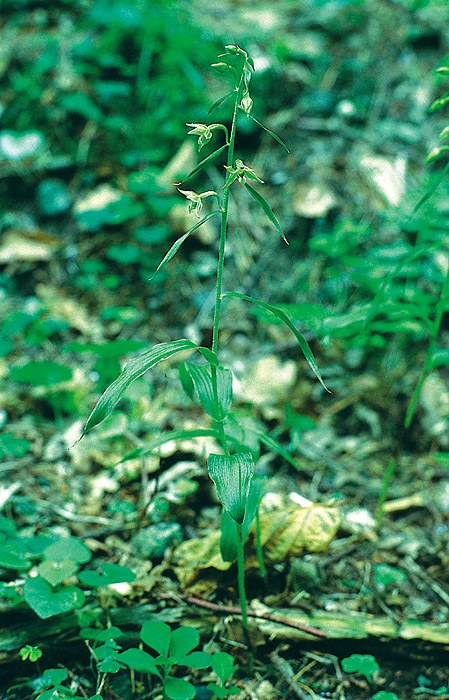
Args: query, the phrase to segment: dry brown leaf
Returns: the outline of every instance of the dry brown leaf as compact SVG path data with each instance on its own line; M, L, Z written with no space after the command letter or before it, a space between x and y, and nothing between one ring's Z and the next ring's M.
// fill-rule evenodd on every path
M260 518L261 534L264 556L269 561L275 563L299 555L304 551L315 552L325 551L336 534L341 519L339 509L335 506L318 505L305 508L297 507L280 509L262 512ZM223 561L220 552L220 531L212 531L207 537L185 541L176 548L173 555L175 561L174 570L182 585L190 588L198 575L206 569L213 569L224 571L230 568L231 564ZM247 566L258 566L252 537L246 547Z

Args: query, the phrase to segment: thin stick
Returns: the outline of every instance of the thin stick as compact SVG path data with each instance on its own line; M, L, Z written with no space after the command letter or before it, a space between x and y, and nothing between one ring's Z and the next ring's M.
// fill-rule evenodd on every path
M247 616L258 619L262 619L293 628L314 636L323 638L327 638L327 632L289 619L272 613L260 613L247 608ZM220 605L194 596L190 596L179 594L165 594L160 597L167 599L183 600L188 603L207 609L226 615L230 614L241 615L241 609L234 606Z

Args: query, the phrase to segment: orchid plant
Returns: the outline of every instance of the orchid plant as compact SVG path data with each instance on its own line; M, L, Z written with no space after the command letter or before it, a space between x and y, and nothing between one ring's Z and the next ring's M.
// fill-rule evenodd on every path
M168 440L185 437L213 436L222 451L208 456L208 472L215 485L218 498L222 505L222 523L221 554L226 561L238 561L238 588L244 628L248 626L244 574L244 545L253 521L257 516L262 490L259 480L254 475L258 451L253 445L262 443L275 451L294 464L290 454L257 424L240 426L243 439L236 439L235 425L239 414L231 412L233 377L231 370L221 365L219 359L219 331L223 300L233 297L259 306L270 312L286 325L295 336L312 371L324 386L319 370L309 345L284 311L261 300L233 291L223 291L223 277L228 219L228 208L232 187L242 185L286 243L288 243L280 224L269 204L252 183L264 183L251 167L235 156L235 142L239 117L250 118L288 150L280 138L252 115L253 103L249 90L254 64L248 53L236 45L228 45L212 68L231 78L233 88L211 106L209 113L226 102L232 105L230 130L223 124L188 123L188 133L197 137L199 151L210 144L214 137L222 133L225 141L203 158L187 177L186 181L227 153L224 180L221 193L212 190L198 193L190 190L178 189L188 200L189 211L196 213L198 221L173 244L157 268L155 274L167 265L187 238L210 219L216 218L220 221L215 299L211 348L202 347L187 339L180 339L155 345L129 361L119 376L105 391L95 406L84 427L82 436L108 416L133 381L155 365L183 351L199 354L200 363L185 361L180 365L180 382L185 393L194 401L200 404L211 420L210 428L170 431L132 452L128 457L148 454ZM201 217L206 201L215 202L215 208Z

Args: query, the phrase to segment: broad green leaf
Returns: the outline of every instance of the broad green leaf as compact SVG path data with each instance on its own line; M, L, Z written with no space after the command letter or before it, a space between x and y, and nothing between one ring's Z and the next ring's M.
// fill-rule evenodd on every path
M57 562L48 560L40 563L38 567L38 573L43 578L53 587L54 587L60 584L78 571L79 565L73 560L68 559L66 560Z
M0 460L2 459L7 460L13 458L18 458L23 456L30 450L31 446L30 442L24 438L17 437L10 433L5 433L0 436Z
M207 113L209 115L214 110L220 106L233 95L235 94L233 89L232 90L224 96L220 98L219 98L212 104Z
M82 607L85 601L85 595L83 591L75 586L66 586L58 590L54 591L50 584L41 577L37 576L26 579L23 590L25 600L32 610L42 619L44 619Z
M140 637L144 643L156 651L162 656L168 657L171 634L171 629L169 625L161 621L155 620L150 620L144 623L140 632Z
M311 349L304 337L296 328L287 314L277 307L262 301L237 292L227 292L222 295L222 299L229 297L233 297L245 300L262 307L268 310L280 319L292 332L295 336L298 342L306 360L315 375L325 389L329 392L321 376L316 362Z
M90 551L84 543L80 539L70 536L68 537L60 537L57 541L46 547L43 553L45 559L55 562L62 562L66 560L71 560L79 564L87 563L91 559L92 555Z
M232 674L237 668L237 665L234 666L234 658L229 654L225 652L218 652L213 655L212 664L212 668L213 670L222 682L224 684L228 681Z
M290 151L286 145L283 141L275 132L268 128L257 119L253 116L251 114L247 114L247 116L260 126L263 129L268 133L279 143L286 149L287 153L290 153Z
M42 675L42 679L44 687L50 685L54 686L58 686L64 681L68 678L68 670L64 669L55 668L45 669Z
M189 682L183 679L171 676L167 676L165 680L164 687L165 693L170 700L194 700L196 693L195 687Z
M280 225L269 204L248 182L244 182L244 186L249 193L261 207L269 220L275 227L281 235L286 244L289 245L289 243L284 234Z
M2 543L0 553L0 567L21 570L25 570L30 568L32 563L27 553L18 548L16 543L6 544Z
M242 524L245 516L245 512L251 480L254 473L254 462L250 453L237 453L229 456L223 455L212 454L208 456L208 468L209 474L216 487L218 498L230 515L237 523Z
M368 681L371 681L374 673L379 670L379 666L374 656L369 654L353 654L348 657L343 658L341 663L343 670L347 673L357 672L365 676Z
M148 370L158 363L169 358L173 355L183 350L196 349L197 346L192 342L182 338L181 340L173 341L156 345L149 350L129 361L119 376L104 392L95 406L86 423L83 430L82 436L107 417L111 412L129 385Z
M181 626L174 630L171 634L169 649L169 656L177 660L182 657L188 654L199 645L200 640L200 636L197 629L189 626Z
M136 448L125 456L121 461L123 462L130 459L136 459L151 453L162 445L174 440L192 439L198 437L214 437L218 439L218 432L211 428L209 429L202 429L186 430L184 429L169 431L159 435L141 446Z
M190 375L198 395L199 402L207 414L217 421L222 421L229 411L232 400L232 371L221 366L211 368L211 365L196 365L186 361L185 366L187 371ZM214 387L214 371L216 379L216 397Z
M204 669L211 666L213 655L209 653L205 652L195 652L195 651L183 657L177 657L176 661L177 665L184 665L190 668L195 670Z
M156 275L175 255L183 243L187 238L191 234L201 226L207 221L217 214L220 213L218 209L205 216L193 226L184 234L179 238L175 242L171 247L158 266L153 274L149 279L152 280Z
M81 583L90 587L97 587L126 582L132 582L136 577L135 573L127 567L112 563L105 563L101 565L99 572L94 570L80 572L78 577Z
M210 154L199 162L197 166L191 170L188 174L182 181L182 183L186 181L196 174L202 170L219 157L222 152L228 147L227 143L215 150Z
M133 670L144 673L150 673L156 675L160 678L163 678L160 672L157 668L154 662L154 658L146 652L137 648L130 648L119 654L115 657L117 661L124 664Z
M39 361L37 362L31 362L19 367L12 367L10 374L12 380L16 382L28 383L34 386L53 386L60 383L68 381L72 378L72 369L64 365L58 363L45 361Z

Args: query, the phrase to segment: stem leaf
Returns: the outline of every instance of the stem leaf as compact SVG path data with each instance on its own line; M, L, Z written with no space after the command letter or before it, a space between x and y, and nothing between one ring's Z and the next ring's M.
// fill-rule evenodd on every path
M144 443L144 444L134 449L121 459L120 463L124 462L131 459L137 459L153 452L159 447L171 441L182 440L187 440L199 437L212 437L218 440L219 436L216 430L211 428L209 429L195 429L189 430L185 429L181 429L165 432Z
M215 150L206 157L200 161L196 167L191 170L188 174L182 181L183 183L199 172L216 159L228 146L227 143Z
M238 551L237 547L238 541L238 536L237 523L233 520L228 511L223 508L221 516L221 526L220 549L221 555L224 561L229 562L234 562L238 556ZM265 485L265 479L257 475L251 480L246 506L244 519L242 525L242 534L243 544L246 541L264 493Z
M152 280L156 275L175 255L183 243L187 238L191 234L207 221L217 214L220 213L219 210L214 210L214 211L206 215L179 238L174 243L161 261L153 274L149 279Z
M241 525L244 520L250 485L254 472L254 462L251 454L242 452L227 456L215 454L211 453L208 458L208 471L210 476L216 487L218 498L233 520Z
M186 370L190 376L197 392L199 402L207 414L220 423L230 410L232 399L232 374L231 370L218 366L212 369L210 365L196 365L189 362L185 362L185 366ZM212 375L213 370L216 374L216 397L214 390L214 383Z
M250 194L261 207L269 220L275 227L281 235L285 243L289 246L289 243L285 236L279 223L270 206L266 200L262 196L259 192L252 187L249 183L245 182L244 186Z
M214 102L209 109L207 114L209 115L214 110L223 104L230 97L234 94L234 90L232 90L224 96L220 98L215 101Z
M449 170L449 161L444 168L424 195L420 199L413 209L415 214L421 206L430 198L439 186L444 179L446 175Z
M81 438L90 430L106 418L111 412L129 385L149 369L161 361L169 358L180 351L197 349L197 345L186 339L180 339L180 340L163 343L154 346L140 355L130 360L124 368L118 378L108 386L96 404L87 421L83 429Z
M233 297L245 300L262 307L274 314L278 318L290 329L295 336L298 342L306 360L315 375L325 389L329 392L320 374L319 369L311 349L303 335L298 331L289 317L285 312L277 307L260 300L255 299L249 296L236 292L227 292L222 295L222 299L228 297Z
M284 147L288 154L290 151L286 145L280 137L273 131L260 122L257 118L253 117L250 113L246 115L256 123L269 134L280 144Z

